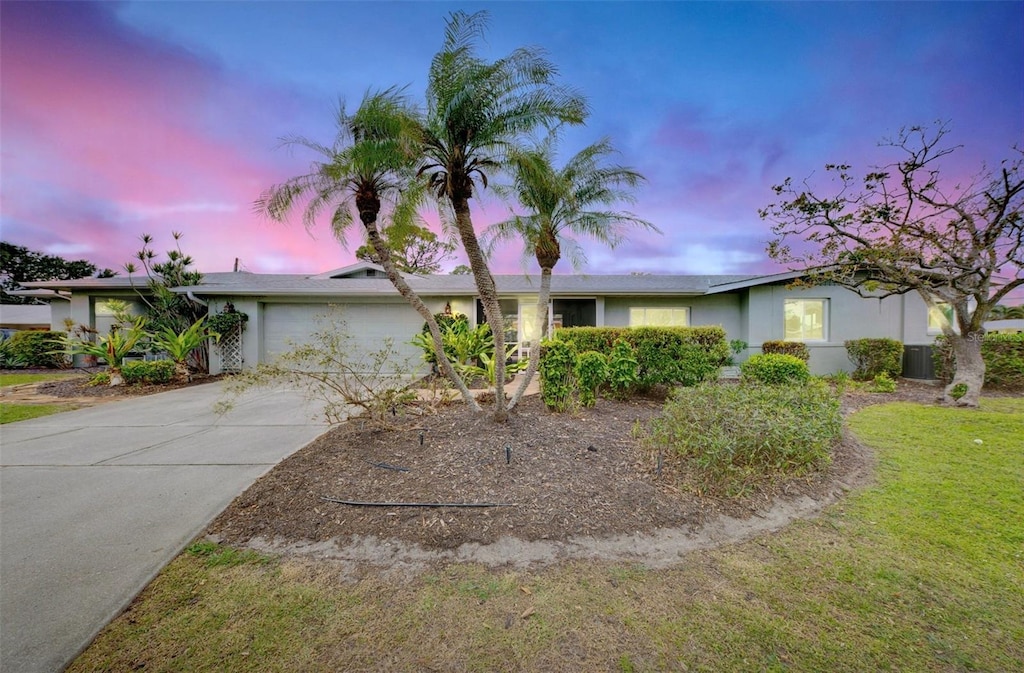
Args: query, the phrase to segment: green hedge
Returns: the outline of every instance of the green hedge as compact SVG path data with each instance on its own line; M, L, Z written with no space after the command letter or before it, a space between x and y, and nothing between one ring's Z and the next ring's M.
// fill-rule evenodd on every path
M64 333L52 331L19 331L12 335L5 344L6 353L28 367L60 368L67 367L69 363L67 357L62 351Z
M883 338L865 338L854 340L848 340L844 343L849 359L856 366L852 377L856 380L872 380L880 374L885 374L892 378L897 378L902 374L904 345L898 340Z
M743 381L752 381L769 385L805 384L810 378L809 368L805 361L793 355L768 353L754 355L740 365Z
M157 360L155 361L132 361L124 363L121 369L125 384L160 384L172 382L175 371L175 363L171 360Z
M620 339L634 348L637 363L638 387L645 390L657 385L674 385L692 386L716 377L720 368L729 358L731 353L724 328L715 326L665 328L649 327L581 327L556 329L555 338L573 343L577 352L596 351L610 357L615 341Z
M810 351L807 345L803 342L785 341L774 340L776 341L767 341L763 343L761 349L763 354L781 354L793 356L802 359L806 364L810 360Z
M1024 334L987 334L984 338L981 349L986 368L984 383L989 386L1016 389L1024 389ZM952 348L944 336L938 336L933 347L936 376L947 383L952 379L954 369Z
M576 355L571 343L558 340L545 341L541 343L538 371L540 381L542 398L546 406L554 411L563 412L570 410L574 406L576 388L575 373Z

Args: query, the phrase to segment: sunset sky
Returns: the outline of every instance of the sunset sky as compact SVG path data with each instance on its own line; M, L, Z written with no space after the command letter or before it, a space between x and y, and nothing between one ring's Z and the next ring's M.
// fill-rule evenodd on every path
M949 120L952 142L962 145L952 177L965 177L1010 156L1010 147L1024 140L1024 2L914 3L596 3L104 2L100 3L4 2L0 6L0 225L3 241L119 270L131 258L143 233L154 235L158 252L172 246L171 231L184 232L183 247L204 271L230 270L236 257L253 272L315 273L349 264L361 240L354 230L345 251L323 224L306 233L297 215L289 226L266 221L251 211L261 191L307 168L313 156L277 149L279 137L296 134L329 143L333 136L333 114L340 98L356 103L368 89L404 84L421 101L430 60L441 44L446 14L457 9L490 11L490 31L482 53L494 59L523 44L543 47L561 72L561 81L586 94L593 112L586 125L564 133L560 159L607 135L628 163L649 178L632 209L664 232L637 234L614 252L588 245L588 273L740 273L777 271L763 250L771 232L756 211L773 200L771 186L790 176L802 180L834 161L866 168L896 159L876 143L904 126ZM472 204L480 227L506 215L510 206L489 198ZM496 272L520 271L519 250L502 248L493 261Z

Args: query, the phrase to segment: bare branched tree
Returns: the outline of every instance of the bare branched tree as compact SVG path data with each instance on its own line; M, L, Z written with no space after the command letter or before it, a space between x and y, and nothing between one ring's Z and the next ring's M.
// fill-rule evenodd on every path
M994 307L1013 290L1024 285L1024 222L1021 211L1024 195L1021 147L995 170L984 169L966 184L949 179L949 158L959 147L945 144L949 126L940 122L931 127L908 127L881 145L901 151L903 159L855 177L849 164L828 164L825 171L833 178L834 189L825 193L806 181L795 187L790 178L773 189L783 200L759 211L762 218L774 223L775 239L768 244L769 256L794 268L810 269L806 283L833 282L866 296L880 297L917 291L930 308L951 307L953 319L942 327L955 355L955 374L945 393L946 403L977 406L986 368L980 352L985 322Z

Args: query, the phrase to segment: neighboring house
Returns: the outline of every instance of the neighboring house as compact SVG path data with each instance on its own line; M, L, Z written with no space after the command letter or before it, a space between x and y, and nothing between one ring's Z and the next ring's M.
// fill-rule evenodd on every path
M51 326L51 308L45 305L19 304L0 304L0 328L8 332L12 331L33 330L49 330Z
M758 352L763 341L788 339L806 342L811 351L810 367L817 375L852 369L844 348L844 340L867 337L889 337L913 346L930 346L939 330L922 299L914 293L882 299L861 297L839 286L787 287L800 273L765 275L555 275L552 279L551 323L555 326L722 325L730 340L742 340L750 346L740 359ZM255 274L246 272L205 274L203 284L176 290L209 307L211 313L220 312L228 301L250 317L235 362L223 362L216 347L211 362L212 371L230 370L270 360L316 330L317 318L337 307L358 350L373 351L389 336L402 353L418 359L420 351L408 342L423 326L422 318L400 297L379 266L367 262L316 275ZM129 278L118 278L26 283L30 287L57 290L71 300L51 303L53 329L63 329L65 318L102 330L110 324L104 308L110 299L138 300ZM537 341L536 303L539 279L521 275L499 275L495 277L506 319L506 340L524 350ZM474 324L484 321L472 275L409 276L407 280L436 314L447 309L467 315Z

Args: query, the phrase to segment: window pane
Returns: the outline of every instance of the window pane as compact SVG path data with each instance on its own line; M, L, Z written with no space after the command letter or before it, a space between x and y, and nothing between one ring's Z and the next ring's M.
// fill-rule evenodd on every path
M929 333L942 333L944 325L952 323L952 309L950 305L945 303L941 303L928 309L928 324L927 328Z
M670 325L671 317L671 309L655 308L648 308L646 311L646 326L666 326Z
M540 325L537 316L537 308L535 303L531 304L524 304L520 307L522 339L533 344L539 340L539 335Z
M662 327L681 327L688 326L689 308L651 307L630 307L629 312L629 325L633 327L641 326Z
M803 341L822 341L826 340L825 322L826 318L826 299L790 299L784 301L784 328L786 340Z

